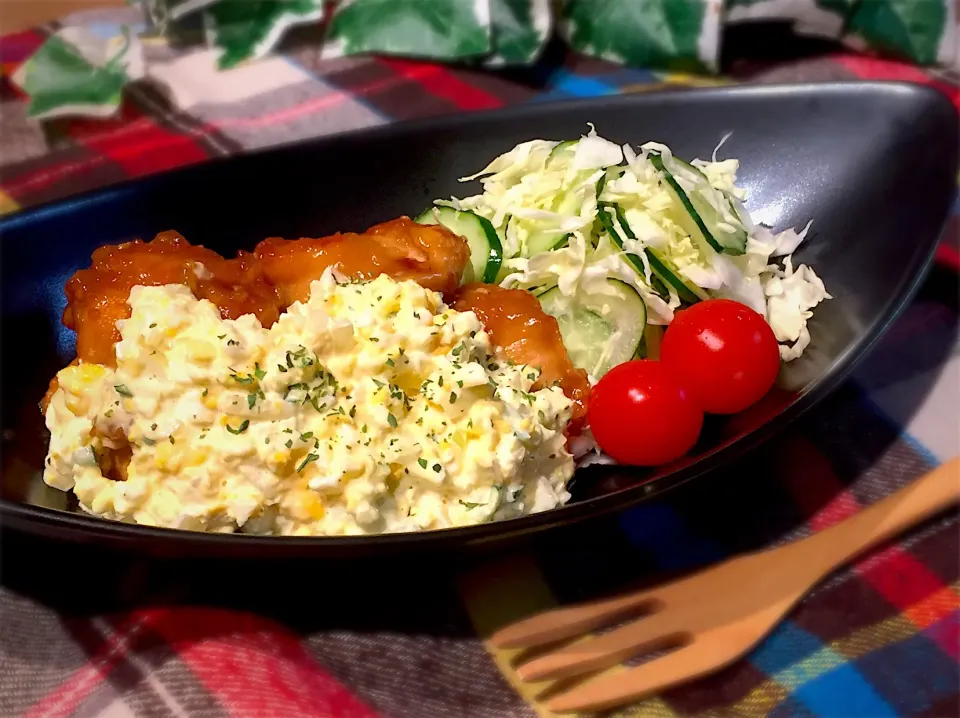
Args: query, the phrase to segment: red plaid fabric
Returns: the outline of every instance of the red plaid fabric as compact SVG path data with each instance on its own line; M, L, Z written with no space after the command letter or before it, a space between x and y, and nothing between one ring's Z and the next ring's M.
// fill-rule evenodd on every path
M910 481L933 464L956 453L957 339L958 220L955 216L936 270L916 301L855 378L790 432L729 471L598 525L556 536L537 553L486 566L423 566L203 563L181 556L158 562L4 534L0 626L0 715L56 718L336 716L533 716L542 709L513 690L513 676L479 638L493 623L545 606L616 591L636 579L661 577L822 529ZM434 114L495 108L507 104L713 82L619 67L570 55L511 73L491 73L395 59L319 60L314 50L302 48L235 71L230 80L206 76L202 59L153 48L162 69L153 83L131 89L120 114L111 120L56 120L41 127L27 119L24 100L6 78L45 38L42 31L27 31L1 40L0 211L7 212L191 162L327 133ZM960 577L957 515L950 514L826 581L751 657L710 678L676 689L622 713L653 716L803 716L958 715L960 643ZM740 67L738 80L754 82L892 78L931 84L960 102L954 78L850 54L764 68Z

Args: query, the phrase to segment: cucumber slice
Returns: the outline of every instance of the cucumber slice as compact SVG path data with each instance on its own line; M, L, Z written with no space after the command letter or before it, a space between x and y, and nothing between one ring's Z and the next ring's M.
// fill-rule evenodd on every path
M534 233L528 236L525 245L523 255L528 258L540 253L560 249L568 244L571 234L545 231ZM583 200L576 193L563 190L558 194L558 198L548 209L560 214L572 214L578 211ZM570 161L574 156L579 140L567 140L559 143L552 149L546 160L546 168L559 161ZM606 177L601 176L596 191L598 197Z
M597 184L596 191L596 195L598 211L591 229L591 237L594 248L598 246L599 238L604 230L610 231L608 227L604 223L605 213L603 209L604 203L600 199L607 182L611 179L617 179L622 173L624 168L618 167L610 167L601 177Z
M671 161L680 167L692 173L708 187L714 190L723 199L732 215L741 226L733 233L718 231L718 235L733 234L732 242L738 245L742 241L744 248L749 235L746 229L746 225L737 207L737 201L726 192L712 187L706 175L700 168L674 156ZM704 202L710 212L717 212L708 202ZM696 207L698 202L692 198ZM737 253L742 254L742 251Z
M623 240L611 214L615 207L612 203L602 203L598 205L598 217L603 228L607 233L619 249L623 250ZM632 254L626 254L627 259L634 267L641 276L645 278L645 269L640 258Z
M664 185L675 201L683 210L680 214L686 230L694 236L698 236L716 251L738 256L746 251L747 232L741 228L731 232L722 229L723 217L697 192L686 193L676 180L665 164L661 155L651 152L649 159L656 169L663 174Z
M644 251L655 279L671 286L676 290L681 301L692 304L707 296L702 289L682 276L671 263L654 249L646 247ZM630 239L637 239L625 218L622 208L617 203L605 203L600 206L598 213L605 229L617 246L623 249L623 241L620 233ZM627 258L641 276L645 278L645 268L640 258L632 254L626 254ZM666 297L668 293L665 287L654 286L658 293ZM612 211L616 217L616 225L611 215Z
M573 364L585 370L595 378L599 378L613 367L634 357L643 339L646 322L646 308L641 296L628 284L616 279L607 279L607 292L587 295L581 291L572 298L566 297L555 287L539 295L538 299L544 311L557 319L564 344Z
M466 239L470 250L470 261L465 269L461 284L475 282L494 283L500 270L503 253L502 246L496 231L488 220L468 210L458 210L444 206L428 208L414 220L421 224L441 224Z
M708 179L701 169L675 156L672 159L674 163L690 172L691 172L697 175L703 180L708 182Z
M570 233L538 232L529 236L525 245L524 256L528 258L532 257L540 253L559 249L567 245L570 237Z
M572 158L575 153L576 147L580 140L567 140L560 142L552 149L547 158L546 163L547 167L553 162L562 159Z
M669 260L654 248L646 247L645 251L653 273L676 290L681 301L693 304L702 299L707 299L708 295L697 285L683 276ZM637 239L626 219L624 211L618 204L614 203L613 207L619 227L626 237L633 239Z

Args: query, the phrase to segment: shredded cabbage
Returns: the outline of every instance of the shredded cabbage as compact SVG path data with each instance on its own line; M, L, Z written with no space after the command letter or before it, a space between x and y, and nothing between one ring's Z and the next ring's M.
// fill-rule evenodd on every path
M794 271L792 264L792 257L786 256L783 269L774 269L764 282L764 293L767 298L767 308L768 320L779 342L793 342L792 346L781 343L780 350L781 356L786 362L800 356L811 340L806 322L812 317L812 309L823 300L832 298L826 290L822 281L808 265L801 265Z
M480 179L483 192L466 198L437 201L456 208L471 210L491 221L501 240L504 254L499 284L529 289L557 288L571 299L579 291L606 292L606 279L615 278L634 286L645 302L650 325L668 325L682 302L676 288L657 275L651 263L651 251L699 298L724 297L738 300L762 314L774 330L784 362L800 357L810 341L807 323L819 302L832 298L813 269L806 265L793 269L792 255L807 236L811 223L798 232L790 228L777 234L753 222L744 206L745 192L735 184L739 165L736 159L716 160L724 137L709 160L680 161L665 144L649 142L636 149L601 138L591 124L589 132L575 142L529 141L494 159L485 169L461 181ZM716 232L747 238L744 253L737 256L720 253L689 230L690 218L665 185L663 177L651 161L651 154L658 154L685 194L713 215ZM600 207L620 207L621 218ZM608 234L611 221L617 237Z

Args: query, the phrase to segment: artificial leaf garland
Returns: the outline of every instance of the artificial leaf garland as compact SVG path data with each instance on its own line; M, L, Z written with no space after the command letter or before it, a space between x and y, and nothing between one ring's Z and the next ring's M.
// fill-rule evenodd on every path
M925 64L957 62L956 11L951 0L130 0L143 8L150 34L178 47L199 43L211 46L217 67L225 71L269 54L292 27L314 25L323 31L321 54L325 58L372 53L481 64L490 67L532 64L539 57L554 31L578 52L636 66L676 70L717 71L722 25L742 22L791 20L797 32L832 38ZM114 37L71 25L56 31L11 78L30 96L29 114L38 118L70 115L107 116L118 108L124 87L149 75L149 55L133 31L118 26Z

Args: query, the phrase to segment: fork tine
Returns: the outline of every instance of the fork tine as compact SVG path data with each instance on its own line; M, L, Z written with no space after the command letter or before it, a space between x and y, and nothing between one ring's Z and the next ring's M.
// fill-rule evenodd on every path
M546 702L546 709L558 713L603 710L647 697L664 689L715 670L729 663L729 657L725 654L702 650L700 646L694 643L640 666L620 672L606 674L583 683L568 691L555 695Z
M495 632L488 640L496 648L524 648L536 646L577 636L604 625L610 621L656 600L651 592L636 592L607 600L547 611L509 625Z
M612 631L559 649L519 666L516 671L522 680L537 681L548 679L558 679L600 670L627 659L643 650L653 650L675 644L677 638L682 635L681 628L674 614L667 612L640 618Z

